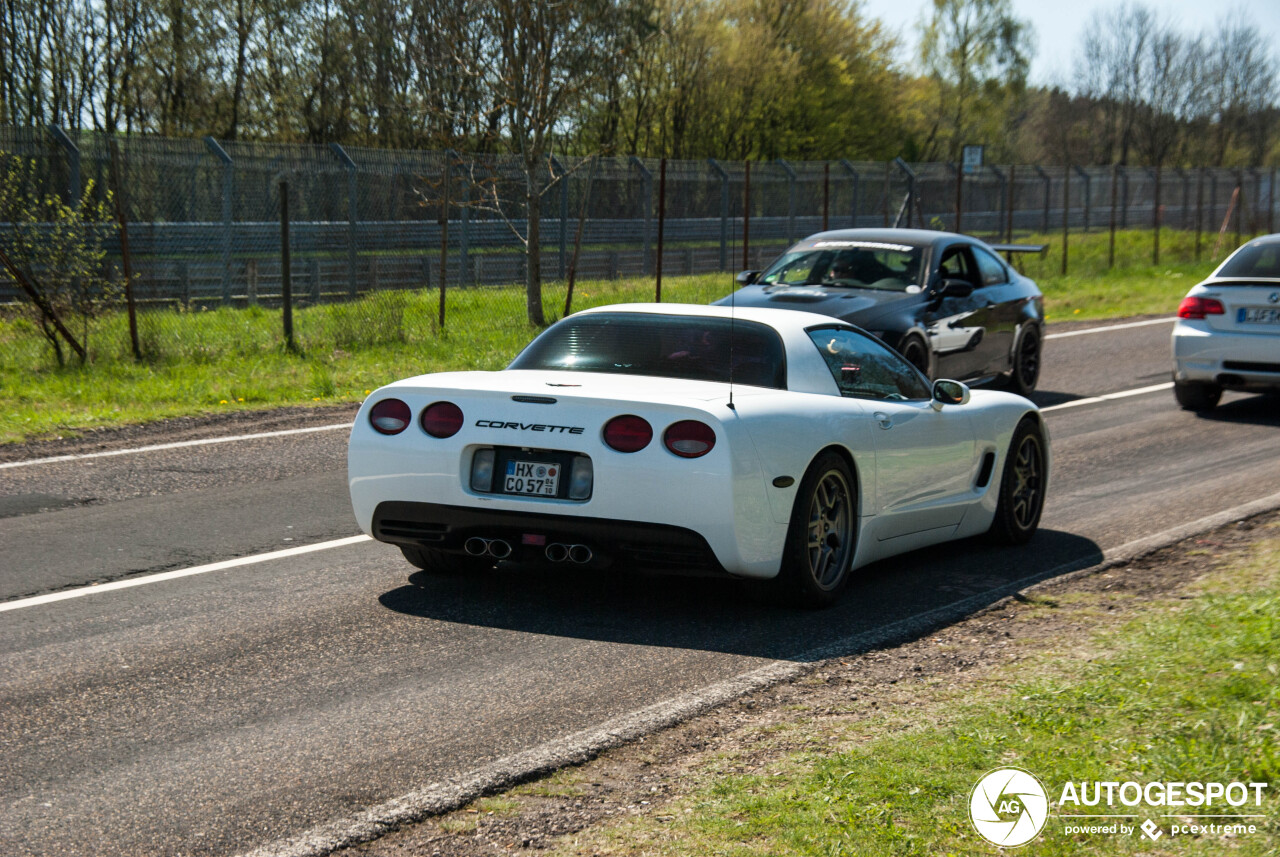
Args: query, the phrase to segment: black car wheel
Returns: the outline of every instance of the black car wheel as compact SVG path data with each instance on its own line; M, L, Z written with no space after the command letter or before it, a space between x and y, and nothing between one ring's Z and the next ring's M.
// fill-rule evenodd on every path
M899 349L900 354L912 365L932 381L930 352L929 347L922 338L914 334L910 334L903 339Z
M1023 396L1030 396L1036 386L1040 369L1042 340L1038 330L1034 327L1028 326L1023 331L1014 351L1009 379L1010 390Z
M1029 541L1038 527L1043 508L1047 471L1047 459L1042 431L1035 419L1025 418L1018 425L1010 442L999 490L998 505L989 533L994 540L1001 543L1017 545Z
M476 573L492 568L494 562L491 558L452 554L438 549L408 545L399 545L403 555L409 563L421 570L436 573Z
M826 452L815 460L802 480L796 496L787 537L779 580L786 593L804 606L819 607L833 603L849 577L857 539L857 501L849 465L836 453Z

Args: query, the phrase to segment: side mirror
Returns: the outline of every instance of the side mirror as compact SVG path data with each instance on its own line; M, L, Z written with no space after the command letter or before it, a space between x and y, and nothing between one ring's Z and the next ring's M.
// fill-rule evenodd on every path
M961 382L945 379L940 379L933 383L932 396L935 409L941 409L941 405L964 405L970 401L971 395L969 387Z
M743 271L736 275L735 280L738 285L743 286L754 284L757 280L761 271Z
M973 284L966 280L955 278L947 278L942 281L940 288L937 294L938 298L962 298L970 296L974 290Z

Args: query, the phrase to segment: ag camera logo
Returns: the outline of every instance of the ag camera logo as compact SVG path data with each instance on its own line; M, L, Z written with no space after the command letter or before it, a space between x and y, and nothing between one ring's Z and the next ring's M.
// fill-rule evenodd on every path
M1048 798L1044 787L1036 777L1023 769L1012 767L1000 767L984 775L975 786L971 795L969 813L975 829L983 838L998 846L1015 847L1028 843L1039 835L1048 818Z

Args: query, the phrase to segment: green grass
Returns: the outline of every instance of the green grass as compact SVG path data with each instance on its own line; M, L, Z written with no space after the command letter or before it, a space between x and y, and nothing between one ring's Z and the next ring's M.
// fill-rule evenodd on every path
M139 364L131 358L126 317L116 312L96 322L90 333L91 365L57 368L47 344L28 321L0 318L0 442L72 434L84 429L234 409L358 402L368 390L405 375L451 369L497 369L506 364L537 331L527 324L521 287L450 289L444 331L438 324L439 294L437 290L380 292L351 303L300 308L295 313L296 353L283 349L279 310L263 308L144 312L140 316L140 337L146 359ZM1210 239L1205 238L1201 262L1181 261L1150 265L1151 232L1131 231L1117 235L1116 268L1107 268L1109 235L1097 231L1071 235L1068 276L1061 275L1061 234L1019 236L1017 240L1050 243L1045 257L1018 257L1018 265L1042 286L1049 321L1094 320L1173 312L1187 288L1212 268ZM649 277L577 283L573 308L652 299L653 281ZM730 293L732 277L724 273L664 278L664 301L704 304ZM1192 234L1163 231L1161 259L1193 259ZM548 322L563 312L565 284L552 282L543 291Z
M1258 833L1227 841L1215 836L1163 838L1155 853L1276 855L1280 817L1280 541L1274 535L1245 560L1215 573L1190 590L1194 599L1127 597L1132 620L1095 634L1058 640L1053 651L1039 650L965 691L946 681L935 682L926 704L878 716L798 718L784 728L786 745L837 749L787 753L761 771L740 773L751 761L729 756L701 775L693 789L662 809L663 821L645 816L600 828L559 853L629 855L717 854L726 856L992 854L998 851L975 833L966 813L970 791L985 771L1012 764L1037 774L1055 804L1066 781L1269 782L1261 809L1067 808L1063 812L1138 812L1169 828L1161 812L1245 812L1263 814ZM1143 838L1065 833L1066 819L1051 818L1026 853L1040 855L1151 853L1153 845ZM1040 603L1035 609L1075 609L1087 628L1089 612L1125 596L1110 592Z

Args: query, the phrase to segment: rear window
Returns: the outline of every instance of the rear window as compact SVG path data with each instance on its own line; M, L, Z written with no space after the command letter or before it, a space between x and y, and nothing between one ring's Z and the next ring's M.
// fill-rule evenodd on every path
M729 382L731 359L734 383L785 390L785 349L777 333L763 324L715 318L603 313L566 318L539 336L509 365L508 369L596 372L722 382Z
M1280 243L1263 242L1247 244L1234 254L1214 276L1220 277L1241 278L1265 278L1280 279Z

